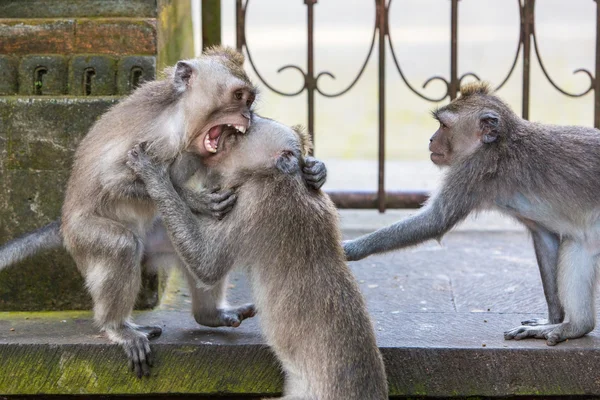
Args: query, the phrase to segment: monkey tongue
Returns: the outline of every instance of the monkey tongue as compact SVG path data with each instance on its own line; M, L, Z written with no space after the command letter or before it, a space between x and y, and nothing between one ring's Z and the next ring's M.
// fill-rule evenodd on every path
M211 153L216 153L218 148L218 143L223 130L223 125L218 125L211 128L206 135L204 142L204 145L207 151Z

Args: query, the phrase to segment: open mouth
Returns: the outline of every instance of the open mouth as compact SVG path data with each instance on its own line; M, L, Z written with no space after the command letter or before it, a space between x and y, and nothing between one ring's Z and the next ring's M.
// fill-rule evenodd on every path
M247 125L239 124L222 124L211 127L205 136L204 141L204 148L210 153L217 153L219 146L219 142L224 133L228 132L235 133L245 133L248 127Z

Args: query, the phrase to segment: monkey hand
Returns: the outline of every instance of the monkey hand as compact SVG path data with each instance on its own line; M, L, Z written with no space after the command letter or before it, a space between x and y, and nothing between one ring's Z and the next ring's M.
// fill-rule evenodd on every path
M186 188L182 188L180 191L180 195L193 212L197 214L210 215L219 220L223 219L227 213L231 211L237 200L237 196L234 189L221 190L218 188L211 190L204 190L200 192L190 190Z
M161 178L168 177L168 165L163 163L156 163L146 152L147 145L145 141L133 147L127 154L127 158L126 165L140 178L146 183L155 178Z
M342 242L343 249L346 257L347 262L348 261L354 261L359 260L365 257L366 256L362 255L359 249L359 246L356 245L356 241L354 240L347 240Z
M305 158L303 170L302 170L305 181L309 187L313 189L318 190L322 187L326 180L327 174L327 170L325 164L321 161L309 156Z

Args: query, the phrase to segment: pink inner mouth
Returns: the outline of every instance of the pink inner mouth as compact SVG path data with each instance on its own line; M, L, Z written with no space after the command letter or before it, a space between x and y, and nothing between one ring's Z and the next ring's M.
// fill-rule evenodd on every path
M217 149L218 147L218 143L221 135L223 131L223 125L217 125L209 129L207 135L209 140L208 141L212 147L212 148ZM210 149L206 148L206 144L205 142L205 147L208 152L209 150Z

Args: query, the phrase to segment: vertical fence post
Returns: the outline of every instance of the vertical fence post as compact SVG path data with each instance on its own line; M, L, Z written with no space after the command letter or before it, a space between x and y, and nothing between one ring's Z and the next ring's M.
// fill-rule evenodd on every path
M533 32L534 14L535 0L524 0L522 15L522 30L523 56L523 67L522 90L522 117L525 119L529 119L529 113L530 77L531 44L531 37Z
M375 0L376 4L378 39L378 68L379 66L378 77L379 84L378 93L378 111L379 115L378 128L379 137L378 144L378 189L377 193L378 205L378 209L380 213L384 213L386 208L385 185L384 179L385 177L385 43L387 31L387 15L386 0Z
M314 74L314 58L313 33L314 26L313 11L313 7L317 2L317 0L304 0L304 4L307 4L307 69L305 81L307 91L308 111L308 129L313 142L313 147L315 146L314 111L314 93L316 84Z
M455 99L459 90L458 67L458 0L451 0L451 56L449 90L449 95L451 100Z
M598 0L595 0L596 4L596 40L595 57L596 55L595 64L594 89L594 127L600 130L600 3L598 3Z
M240 52L241 52L245 43L245 24L244 11L243 7L242 0L236 0L236 48Z
M221 44L221 4L220 0L202 0L202 45L203 49L212 46Z

